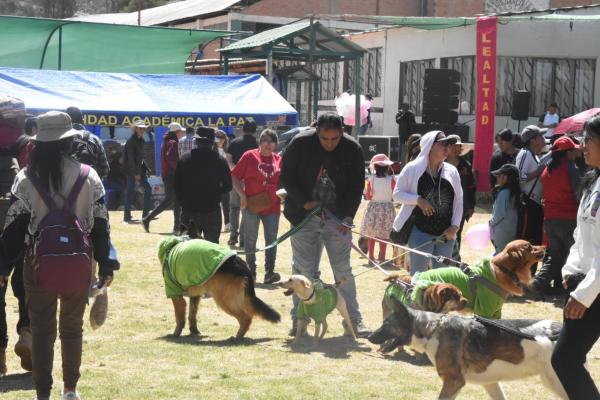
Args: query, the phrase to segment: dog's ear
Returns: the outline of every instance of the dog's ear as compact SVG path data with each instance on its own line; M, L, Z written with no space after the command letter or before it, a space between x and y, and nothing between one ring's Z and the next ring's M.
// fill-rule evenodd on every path
M401 302L395 297L391 296L391 307L394 312L395 313L399 316L404 318L405 317L409 317L411 313L411 311Z

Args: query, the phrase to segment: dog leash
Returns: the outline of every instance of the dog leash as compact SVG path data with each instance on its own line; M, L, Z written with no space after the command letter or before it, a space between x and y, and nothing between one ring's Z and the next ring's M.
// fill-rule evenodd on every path
M474 320L486 326L490 326L498 329L506 333L529 340L536 341L536 335L529 334L517 329L508 327L508 326L502 324L496 320L490 319L475 315ZM558 335L554 335L550 336L547 336L549 340L554 341L558 341Z
M352 242L350 238L339 232L337 228L340 226L349 227L345 224L343 222L327 209L322 210L321 218L327 228L355 250L370 261L374 266L389 277L389 273L381 267L382 263L381 264L371 259L357 246ZM407 252L411 252L447 265L451 262L455 264L458 262L447 257L432 255L434 254L427 253L417 249L399 245L388 241L372 238L386 244L387 244L407 250ZM436 241L439 241L441 237L439 236L425 242L417 247L421 247ZM350 232L356 233L356 232L350 229Z
M268 250L277 246L298 232L310 221L312 217L318 215L321 210L321 206L318 206L310 212L300 223L294 226L289 230L280 236L273 242L263 248L256 249L256 250L251 252L241 251L235 251L237 256L243 255L254 254Z

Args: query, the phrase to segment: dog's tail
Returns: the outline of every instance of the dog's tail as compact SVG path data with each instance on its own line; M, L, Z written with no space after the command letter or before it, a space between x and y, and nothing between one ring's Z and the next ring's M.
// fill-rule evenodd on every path
M256 314L267 321L274 323L280 322L281 316L279 313L256 296L253 275L246 263L242 259L235 255L234 268L245 277L246 277L247 283L245 290L246 297L250 300L250 303Z

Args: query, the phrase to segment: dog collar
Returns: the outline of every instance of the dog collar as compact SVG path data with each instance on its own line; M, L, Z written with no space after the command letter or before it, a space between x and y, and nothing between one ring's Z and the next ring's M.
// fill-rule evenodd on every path
M312 299L314 296L316 292L315 288L313 286L313 290L311 294L308 298L304 299L300 299L304 302L306 302Z
M508 275L515 285L519 286L521 283L521 282L516 274L512 271L503 266L499 265L496 265L502 272Z

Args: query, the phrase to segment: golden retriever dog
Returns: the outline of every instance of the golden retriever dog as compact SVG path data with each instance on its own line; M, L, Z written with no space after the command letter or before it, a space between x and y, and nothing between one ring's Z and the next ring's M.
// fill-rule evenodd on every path
M440 313L447 313L453 311L464 311L468 306L468 301L462 294L459 288L452 284L446 283L427 285L413 285L410 275L405 275L399 276L397 272L385 277L384 281L390 282L382 301L382 310L384 319L391 313L390 298L395 297L405 305L425 311Z
M502 306L509 295L522 296L524 292L524 287L529 286L532 280L531 266L543 259L545 251L544 246L534 246L526 240L516 240L507 244L505 248L490 260L485 259L477 265L462 269L457 267L450 267L434 269L415 274L410 282L414 285L421 281L426 281L441 284L451 284L458 288L468 303L467 307L475 314L489 318L500 318ZM393 272L387 280L407 280L402 272ZM440 305L437 301L434 306Z
M310 280L302 275L293 275L286 281L281 281L276 284L287 290L283 293L287 296L294 294L299 297L297 327L296 336L294 342L298 342L306 328L307 322L304 317L309 317L315 320L315 328L314 339L316 343L324 336L328 328L326 320L327 315L335 308L336 308L345 321L346 326L349 330L352 337L356 340L356 335L353 328L344 298L338 289L340 285L327 285L318 280Z

